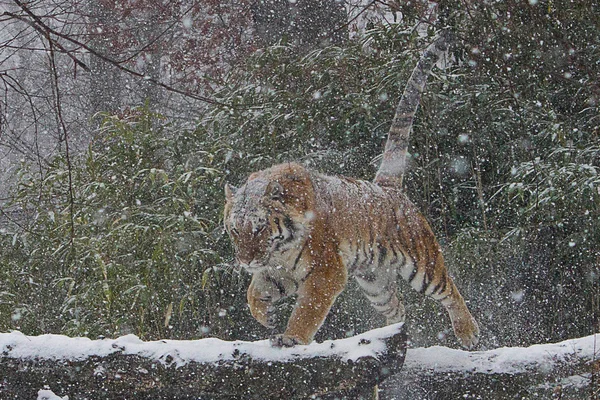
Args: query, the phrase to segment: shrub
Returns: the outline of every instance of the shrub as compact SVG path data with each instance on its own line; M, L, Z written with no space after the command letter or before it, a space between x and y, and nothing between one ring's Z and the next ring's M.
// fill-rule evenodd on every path
M87 153L73 158L70 172L64 157L56 157L41 179L25 167L21 170L20 183L13 205L33 215L25 230L10 236L4 234L3 253L2 307L1 330L19 328L29 333L60 332L72 335L117 335L131 332L145 338L202 336L212 329L216 335L226 335L229 324L226 313L238 276L222 264L222 258L217 251L221 238L218 223L222 198L222 172L212 163L219 147L197 137L191 145L191 133L175 131L158 116L140 108L123 117L105 116L98 141L91 145ZM230 285L228 293L222 292L223 285Z

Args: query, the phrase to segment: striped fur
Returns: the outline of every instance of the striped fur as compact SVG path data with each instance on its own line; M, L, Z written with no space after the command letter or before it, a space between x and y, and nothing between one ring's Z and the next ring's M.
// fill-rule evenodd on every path
M418 108L421 96L432 68L443 54L447 51L450 33L446 31L437 37L435 41L427 47L413 71L408 81L395 113L389 132L381 164L374 181L381 185L401 187L406 167L406 158L410 133L415 115Z
M265 326L272 327L273 304L283 298L297 294L296 304L284 333L271 340L275 346L289 346L299 343L309 343L325 319L335 299L345 287L349 275L355 279L375 309L391 323L404 321L404 308L398 297L398 277L402 278L415 290L441 302L448 312L456 335L465 347L470 348L477 343L479 330L463 299L446 270L440 247L427 221L401 190L397 177L390 173L391 169L380 170L374 183L343 177L328 176L311 171L298 164L291 163L277 165L251 175L241 189L226 186L226 203L224 213L224 225L233 242L238 262L253 275L247 297L252 315ZM390 141L396 141L396 133L405 129L407 136L410 128L390 128ZM402 120L406 113L397 113ZM423 55L426 59L431 46Z

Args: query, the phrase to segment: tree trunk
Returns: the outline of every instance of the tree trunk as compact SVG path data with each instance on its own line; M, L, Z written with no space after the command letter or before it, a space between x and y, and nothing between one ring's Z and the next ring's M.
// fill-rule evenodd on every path
M119 110L122 103L122 89L123 85L121 71L113 65L95 56L90 56L89 65L91 70L89 95L91 108L91 115L101 112L115 113ZM116 52L110 38L110 33L115 29L115 25L119 18L118 13L100 2L91 2L89 6L90 18L90 23L88 28L91 40L90 43L93 48L103 54L111 58L116 58Z
M194 341L173 341L143 342L131 335L115 340L94 340L51 335L28 337L18 333L0 334L0 399L34 399L40 389L49 389L58 396L67 396L71 400L88 398L127 399L277 399L306 398L315 395L322 399L335 398L372 398L373 387L402 367L406 349L406 336L399 324L350 338L285 349L273 349L266 341L254 342L226 342L215 339L206 339Z

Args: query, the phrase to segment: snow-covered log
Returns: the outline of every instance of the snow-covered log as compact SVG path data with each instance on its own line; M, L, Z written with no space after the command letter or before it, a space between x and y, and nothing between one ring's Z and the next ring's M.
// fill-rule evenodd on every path
M527 347L508 347L485 351L468 352L438 346L427 348L408 349L403 369L382 385L382 400L443 399L528 399L533 398L548 399L552 398L571 399L600 399L600 334L577 339L569 340L554 344L540 344Z
M380 399L387 400L478 398L482 399L547 398L581 399L600 395L600 334L553 344L536 345L525 348L505 348L470 352L440 347L408 349L403 367L406 339L400 324L371 331L351 338L285 349L272 349L267 341L251 342L227 342L215 339L205 339L194 341L171 341L143 342L131 334L115 340L93 340L53 335L29 337L16 332L0 335L0 399L50 399L54 400L68 396L70 400L88 398L119 399L178 399L183 398L206 399L233 398L256 399L305 398L315 394L321 398L368 398L374 384L392 376L380 385Z
M143 342L132 334L113 340L92 340L85 338L71 338L59 335L26 336L18 332L0 334L0 399L58 399L67 396L69 400L84 399L281 399L304 398L315 395L321 398L367 398L375 385L402 367L406 349L406 336L400 323L349 338L281 349L271 347L268 341L248 342L228 342L211 338L192 341L165 340L153 342Z

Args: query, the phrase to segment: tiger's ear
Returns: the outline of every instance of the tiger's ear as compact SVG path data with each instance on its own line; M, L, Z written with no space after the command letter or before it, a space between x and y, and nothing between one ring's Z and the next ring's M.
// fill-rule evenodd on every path
M232 199L235 195L238 189L235 187L226 183L224 189L227 202L228 201L232 200Z
M284 194L284 190L283 186L279 183L275 181L273 181L269 183L266 193L273 200L278 200L278 201L282 200L282 198Z

